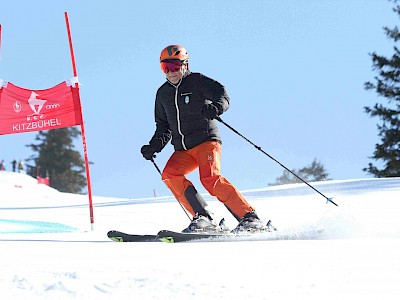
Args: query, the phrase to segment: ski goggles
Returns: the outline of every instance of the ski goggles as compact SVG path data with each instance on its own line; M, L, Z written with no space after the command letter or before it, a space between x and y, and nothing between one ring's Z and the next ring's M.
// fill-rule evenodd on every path
M162 71L166 74L169 72L176 72L179 70L180 70L182 63L180 60L176 59L172 59L170 60L165 60L161 61L160 66Z

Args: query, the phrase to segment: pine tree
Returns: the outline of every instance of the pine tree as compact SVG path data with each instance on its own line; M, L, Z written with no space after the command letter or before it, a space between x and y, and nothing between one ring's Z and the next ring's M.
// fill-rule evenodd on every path
M304 176L307 180L308 181L320 181L329 180L328 175L329 177L329 175L322 164L320 163L315 159L314 160L308 167L303 167L303 168L299 170L299 176L304 179L302 176Z
M81 193L82 189L86 187L85 166L84 162L79 152L74 150L73 139L79 137L81 133L76 127L70 127L45 131L39 131L35 139L40 143L27 145L38 155L32 155L27 161L34 161L34 165L28 165L28 174L32 176L36 176L36 168L40 167L41 177L45 177L47 171L50 178L50 186L62 192L77 193Z
M374 83L370 82L365 83L365 90L374 90L378 95L387 99L387 106L377 103L372 107L365 107L365 112L372 117L377 117L382 121L377 126L381 142L375 146L375 150L371 158L376 161L383 161L383 167L380 168L371 163L363 170L378 177L395 177L400 176L400 122L399 118L400 108L400 50L394 45L394 53L390 59L375 53L371 54L373 65L373 70L378 72ZM400 40L400 32L396 25L393 29L384 26L384 31L388 38L393 40L395 43ZM400 18L400 5L395 5L393 10ZM395 4L398 1L394 0Z
M329 175L322 164L315 159L309 166L302 168L298 170L294 169L290 171L297 175L304 180L308 182L330 180L328 177ZM294 183L301 183L302 181L298 179L298 178L288 171L284 169L282 176L278 177L273 185L278 185Z

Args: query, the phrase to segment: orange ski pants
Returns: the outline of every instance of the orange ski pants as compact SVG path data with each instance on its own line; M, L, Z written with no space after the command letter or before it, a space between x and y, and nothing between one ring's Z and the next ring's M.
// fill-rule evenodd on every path
M200 181L206 190L213 196L214 196L227 207L230 212L238 219L242 218L245 214L254 210L236 188L225 178L220 173L221 143L214 141L207 141L189 150L175 151L170 157L162 173L162 179L178 200L192 216L196 213L185 196L185 192L188 187L193 185L185 176L193 171L197 168L199 168Z

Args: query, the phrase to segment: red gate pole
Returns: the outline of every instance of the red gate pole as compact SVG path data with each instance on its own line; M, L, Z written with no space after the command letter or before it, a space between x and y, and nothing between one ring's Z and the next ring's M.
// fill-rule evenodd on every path
M92 194L90 176L89 166L89 162L87 150L86 138L85 134L83 114L82 115L82 121L81 128L83 148L86 171L88 190L89 203L90 217L91 229L93 232L94 228L94 218L93 207ZM71 33L69 23L68 17L68 13L66 11L65 14L65 18L68 36L70 50L72 65L74 76L75 77L77 77L77 72L74 53L73 48ZM79 83L77 86L78 90L79 88Z

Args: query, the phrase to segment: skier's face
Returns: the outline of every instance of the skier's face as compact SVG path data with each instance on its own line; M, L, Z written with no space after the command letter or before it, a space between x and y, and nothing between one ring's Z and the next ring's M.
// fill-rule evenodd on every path
M170 72L166 73L166 76L169 81L174 84L177 84L181 79L186 70L186 65L181 65L180 69L174 72L168 71Z

